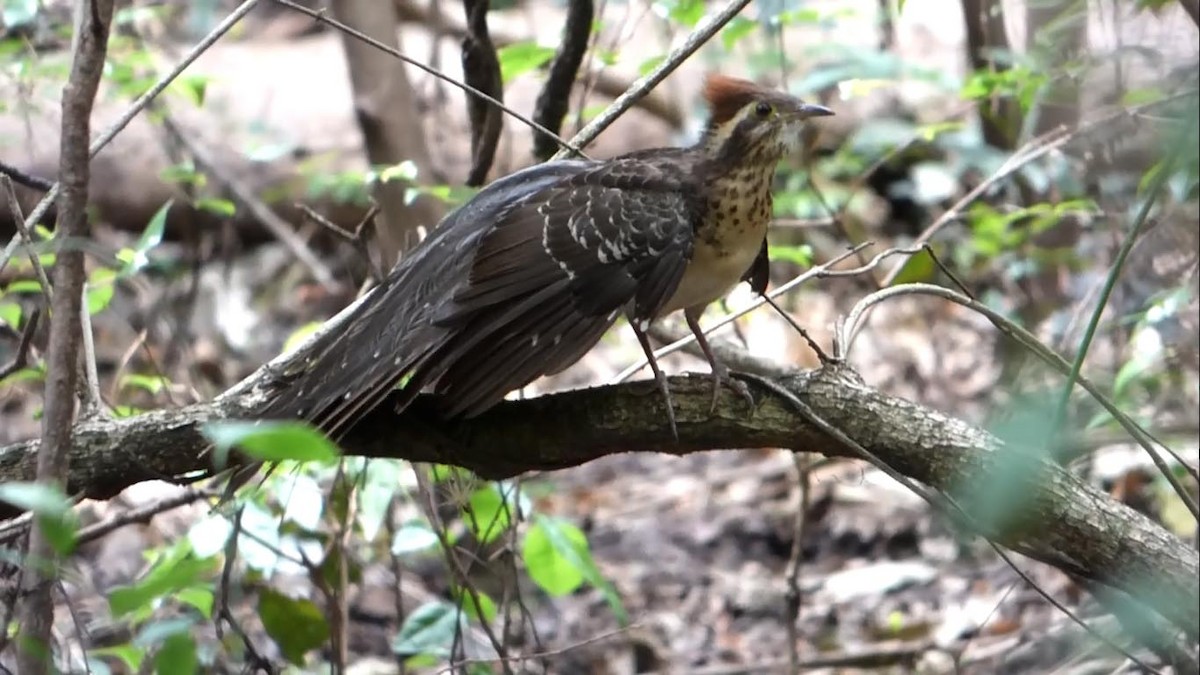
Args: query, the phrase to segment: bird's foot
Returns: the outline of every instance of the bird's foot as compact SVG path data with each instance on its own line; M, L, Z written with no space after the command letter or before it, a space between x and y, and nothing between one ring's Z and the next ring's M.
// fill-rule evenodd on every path
M731 376L730 371L722 364L718 362L712 373L713 382L712 397L710 407L710 415L715 414L719 400L720 391L723 385L732 389L746 402L749 407L753 408L755 401L746 383Z
M674 402L665 376L655 368L655 379L663 398L666 409L667 420L670 428L673 440L678 444L679 438L674 407Z

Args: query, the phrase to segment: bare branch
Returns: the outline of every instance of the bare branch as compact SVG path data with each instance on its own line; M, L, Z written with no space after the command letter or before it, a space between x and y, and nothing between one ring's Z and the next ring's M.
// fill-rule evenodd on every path
M636 81L603 112L593 120L571 139L568 145L577 148L585 147L627 110L635 104L713 37L748 5L751 0L732 0L716 14L706 18L698 28L685 39L684 43L674 50L652 71ZM558 160L571 154L564 149L559 151L553 158Z
M42 439L37 457L36 480L46 487L61 486L67 482L76 408L77 367L82 336L80 320L85 279L83 250L66 242L88 239L90 230L86 211L88 198L90 117L103 70L114 0L93 0L76 4L72 68L62 95L62 129L59 174L63 185L55 240L59 243L54 271L54 289L45 388ZM41 521L35 520L30 532L27 555L22 569L20 606L18 610L19 633L16 641L18 672L33 675L52 671L51 631L54 620L52 591L55 586L57 552Z

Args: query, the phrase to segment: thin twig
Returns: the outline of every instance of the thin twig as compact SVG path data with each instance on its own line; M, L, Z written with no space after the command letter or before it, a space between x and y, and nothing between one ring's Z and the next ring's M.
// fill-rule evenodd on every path
M83 296L80 305L80 320L81 332L80 365L84 379L81 388L83 404L82 416L87 417L102 414L104 409L100 392L93 329L92 331L91 315L87 302L87 290L86 283L81 292Z
M239 202L262 224L311 272L318 283L328 290L334 290L338 285L332 272L312 251L291 227L249 189L226 171L207 149L178 127L170 115L163 115L161 122L165 130L179 141L192 156L196 164L206 171Z
M586 156L573 144L563 140L556 134L502 103L493 97L471 86L459 81L368 36L330 17L322 10L314 10L303 6L289 0L271 0L276 3L290 8L370 45L459 89L470 95L494 105L510 116L537 131L556 139L561 146L575 154Z
M1146 672L1161 675L1159 671L1150 667L1127 650L1114 642L1094 628L1047 592L1016 564L1008 554L997 544L990 539L987 539L988 544L1001 559L1030 587L1042 598L1098 640L1134 663Z
M18 231L17 236L24 242L28 256L36 277L46 298L46 305L49 306L53 298L52 286L41 262L32 237L24 218L15 191L12 180L6 175L0 175L0 186L3 186L7 199L10 212Z
M1171 176L1179 152L1178 148L1166 157L1153 175L1145 192L1144 201L1131 223L1115 259L1110 266L1095 307L1090 317L1053 414L1051 428L1053 436L1058 436L1066 415L1072 392L1100 323L1101 318L1123 269L1124 264L1167 181Z
M376 203L372 203L353 231L348 231L318 213L311 207L305 204L297 203L293 205L313 222L348 243L364 261L374 282L380 282L386 275L370 254L364 234L366 228L380 212L380 206Z
M0 381L26 367L32 344L32 340L41 314L40 310L35 309L26 321L26 325L22 332L17 351L12 362L0 369Z
M750 4L751 0L732 0L726 6L703 22L687 37L682 45L673 51L651 72L636 81L606 109L573 137L567 145L580 148L585 147L620 116L641 99L721 30L729 22ZM560 150L553 159L565 158L570 154L564 150Z
M0 162L0 174L10 178L15 182L22 185L27 188L38 190L44 192L50 189L54 185L53 181L34 175L27 173L16 167L1 161Z
M841 348L839 355L845 357L867 313L872 306L895 296L909 294L927 294L954 302L984 315L1000 331L1032 351L1036 356L1064 375L1071 371L1071 365L1056 353L1046 347L1033 335L995 310L952 290L935 285L914 283L886 288L871 294L859 301L837 328L837 341ZM1153 446L1154 441L1137 422L1130 418L1092 383L1080 374L1078 382L1143 448L1195 518L1199 516L1196 503ZM1195 478L1200 479L1196 467L1192 467L1168 446L1158 444Z

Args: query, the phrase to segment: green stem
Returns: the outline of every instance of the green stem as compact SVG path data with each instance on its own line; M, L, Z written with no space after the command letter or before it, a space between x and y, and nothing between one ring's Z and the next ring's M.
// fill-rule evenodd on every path
M1052 438L1058 436L1062 424L1065 419L1071 393L1079 378L1085 360L1099 325L1101 317L1131 250L1158 197L1170 177L1178 154L1177 150L1168 155L1159 166L1146 189L1145 200L1131 224L1127 235L1107 276L1096 306L1091 315L1056 408L1051 427L1054 431Z

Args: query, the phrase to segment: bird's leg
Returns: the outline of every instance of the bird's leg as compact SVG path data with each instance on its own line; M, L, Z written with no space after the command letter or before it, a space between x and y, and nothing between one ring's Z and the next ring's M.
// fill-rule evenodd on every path
M726 383L738 393L751 407L755 403L746 384L740 380L730 379L727 367L716 358L699 324L699 317L703 310L703 306L687 308L684 312L687 324L697 341L711 368L713 380L713 387L710 414L715 413L722 384Z
M659 388L663 396L666 407L668 420L673 438L677 442L679 441L673 401L666 378L658 366L653 349L644 331L639 326L638 321L631 317L629 322L644 352Z

